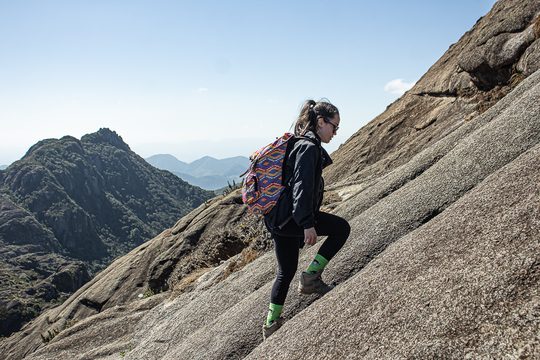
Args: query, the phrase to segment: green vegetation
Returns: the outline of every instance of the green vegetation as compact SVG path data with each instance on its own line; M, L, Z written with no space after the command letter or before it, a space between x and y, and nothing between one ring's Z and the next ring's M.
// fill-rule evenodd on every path
M119 353L120 357L125 357L125 356L128 352L132 351L134 347L130 344L128 347L128 349L124 350Z
M147 288L143 294L143 298L147 298L152 296L156 294L154 290L150 288Z
M51 341L54 337L60 333L60 332L58 329L54 328L53 329L49 329L45 335L43 334L41 334L41 338L44 343L47 343Z
M236 182L233 178L232 183L228 181L227 184L229 184L225 187L220 189L214 190L214 193L217 195L221 195L226 196L238 189L242 187L242 182L240 182L236 183Z
M13 274L14 278L0 276L1 287L7 290L0 295L0 302L8 302L15 298L21 298L20 304L11 308L10 313L0 310L0 335L7 335L38 314L45 308L75 290L114 259L155 236L165 229L174 225L179 218L212 197L215 193L192 186L170 173L156 169L132 151L114 131L102 129L95 133L83 136L81 140L68 136L58 139L43 140L31 147L25 156L0 174L0 207L6 210L0 216L0 246L3 250L0 260L6 267L1 274ZM79 271L55 277L58 270L72 264L82 264Z

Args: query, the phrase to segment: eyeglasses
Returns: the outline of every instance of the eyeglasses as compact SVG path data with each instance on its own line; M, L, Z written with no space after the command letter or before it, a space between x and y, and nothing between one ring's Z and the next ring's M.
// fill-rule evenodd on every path
M339 129L339 125L336 125L329 120L325 118L324 121L329 124L332 125L333 129L333 132L336 133Z

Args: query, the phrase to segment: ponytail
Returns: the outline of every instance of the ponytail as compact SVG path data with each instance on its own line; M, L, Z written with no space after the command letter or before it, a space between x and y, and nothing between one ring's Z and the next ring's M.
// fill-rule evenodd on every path
M334 117L337 113L339 116L339 112L337 108L329 102L323 101L316 102L310 99L305 102L302 107L298 118L295 124L294 133L296 136L300 136L305 135L306 131L310 131L317 132L317 121L320 116L328 119Z

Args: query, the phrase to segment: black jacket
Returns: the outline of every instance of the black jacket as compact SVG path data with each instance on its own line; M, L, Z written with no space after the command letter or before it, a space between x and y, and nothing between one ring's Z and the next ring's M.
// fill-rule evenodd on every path
M322 177L322 170L332 163L330 156L322 147L320 139L315 133L308 131L304 136L309 139L299 138L294 140L288 152L288 157L284 160L283 183L286 187L283 191L277 203L269 214L265 215L265 222L270 232L278 232L292 219L302 230L315 226L316 217L321 205L324 189L324 181Z

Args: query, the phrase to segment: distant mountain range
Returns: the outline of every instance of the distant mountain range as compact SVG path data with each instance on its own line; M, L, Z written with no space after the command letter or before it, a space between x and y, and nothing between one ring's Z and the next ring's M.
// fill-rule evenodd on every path
M0 172L0 270L0 337L19 329L22 324L36 316L40 311L75 291L112 260L155 236L172 225L185 214L213 196L213 192L195 187L168 172L157 169L133 152L117 133L108 129L101 129L97 132L83 136L80 140L70 136L43 140L31 147L23 158Z
M147 158L146 161L152 165L160 169L169 171L191 184L209 190L215 190L225 187L234 182L239 184L242 180L240 176L249 166L250 162L247 157L239 156L219 160L209 156L206 156L190 163L184 162L169 154L159 154Z
M3 170L7 168L9 166L5 165L0 165L0 170Z

